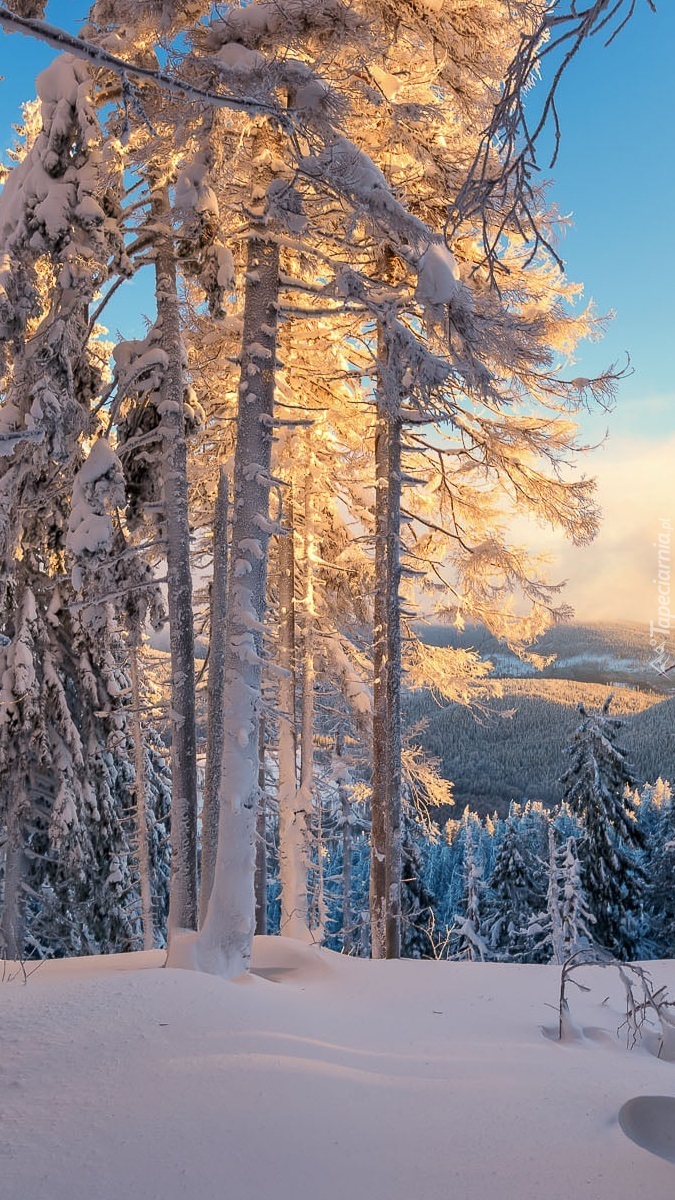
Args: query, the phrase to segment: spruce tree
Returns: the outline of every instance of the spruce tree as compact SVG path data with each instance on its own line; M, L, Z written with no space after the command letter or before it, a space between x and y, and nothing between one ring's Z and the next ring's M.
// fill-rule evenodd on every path
M532 940L528 933L534 913L541 911L546 888L546 877L541 860L532 852L526 837L519 806L514 804L505 826L503 841L498 849L489 883L490 892L489 909L485 922L486 938L495 957L507 961L522 961L533 956Z
M645 840L636 820L636 804L628 791L635 785L635 777L617 740L624 721L610 715L611 694L599 712L588 712L581 702L578 707L581 719L569 751L573 760L561 780L564 787L564 799L581 826L580 858L582 866L582 879L590 910L595 918L595 936L598 943L618 958L629 959L638 951L638 932L646 878L639 857Z
M556 825L550 820L548 828L548 881L545 910L535 916L530 923L527 934L532 943L526 955L530 961L550 961L562 965L574 952L592 945L594 919L588 908L583 888L577 850L577 839L573 836L566 837L562 845L558 845Z
M453 957L484 961L489 955L489 950L482 931L482 907L485 885L483 876L484 866L480 843L480 826L467 826L464 855L464 892L461 911L454 917Z
M431 945L428 932L433 912L434 897L424 882L423 873L423 861L426 848L424 830L413 809L407 804L404 811L402 838L401 916L402 922L401 953L403 957L416 958L431 958Z
M651 817L656 819L656 829L648 850L647 867L648 882L647 895L648 924L654 952L657 956L670 958L675 956L675 803L669 782L659 779L655 785L646 785L641 794L640 815L646 804L649 808Z

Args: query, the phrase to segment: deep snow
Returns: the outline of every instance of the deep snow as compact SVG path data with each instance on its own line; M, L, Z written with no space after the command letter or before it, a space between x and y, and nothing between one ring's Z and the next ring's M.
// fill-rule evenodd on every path
M559 970L551 967L349 959L284 939L256 939L254 966L261 974L230 983L188 971L159 969L161 952L45 963L23 984L20 975L0 986L0 1197L7 1200L316 1200L616 1200L642 1195L652 1200L673 1200L675 1165L632 1143L618 1125L619 1109L636 1096L675 1095L675 1064L653 1057L650 1039L629 1052L615 1033L622 1020L620 988L607 971L592 968L583 976L592 993L571 992L572 1015L585 1032L583 1040L560 1045L541 1031L555 1025ZM675 993L675 962L649 964L653 979Z

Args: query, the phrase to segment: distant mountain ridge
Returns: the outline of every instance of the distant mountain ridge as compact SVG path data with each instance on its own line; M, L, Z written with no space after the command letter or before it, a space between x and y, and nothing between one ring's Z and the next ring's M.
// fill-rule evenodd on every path
M622 623L560 626L548 632L535 647L539 653L558 655L557 662L539 673L506 650L481 626L469 626L462 631L438 625L417 631L431 644L472 647L495 664L495 674L487 688L483 708L476 714L455 703L440 708L428 694L418 693L408 696L403 709L408 728L423 720L427 724L420 737L422 746L441 760L443 775L455 784L455 816L468 804L482 815L496 810L504 816L511 801L540 800L549 806L558 803L563 792L558 780L568 765L567 747L579 721L578 704L599 708L610 693L614 694L613 711L627 719L622 741L639 780L653 782L659 775L675 783L675 694L667 695L667 687L675 693L675 679L659 676L650 663L649 629L636 623Z
M477 649L482 658L493 661L495 676L503 678L533 677L564 678L611 685L623 683L646 688L662 694L675 694L675 670L663 676L652 664L654 649L650 643L649 628L645 623L617 622L566 623L553 627L543 635L532 649L545 656L555 655L555 661L541 671L521 660L479 624L468 624L462 631L448 625L425 625L418 628L418 635L431 644ZM672 656L675 661L675 639Z

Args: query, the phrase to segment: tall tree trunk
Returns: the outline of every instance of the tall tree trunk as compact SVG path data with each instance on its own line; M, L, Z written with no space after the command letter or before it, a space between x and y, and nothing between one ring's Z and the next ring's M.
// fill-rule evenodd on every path
M373 736L370 903L371 927L371 951L374 958L393 958L400 956L401 936L401 734L400 699L401 649L400 626L400 574L401 424L394 364L390 360L386 332L380 323L378 327L378 380L375 449L376 490L375 517L375 548Z
M300 750L300 785L296 796L295 809L296 836L295 841L296 871L297 937L313 941L317 930L310 931L308 884L310 833L314 786L315 657L315 606L314 583L315 541L312 467L314 458L308 446L308 459L304 485L303 545L304 595L301 603L302 621L301 688L300 707L301 727ZM316 924L321 925L320 913ZM317 858L317 869L321 863Z
M141 695L137 644L134 640L129 647L130 653L132 704L133 717L132 722L132 733L134 745L136 830L137 856L141 895L141 910L143 945L143 950L151 950L154 946L154 927L151 874L146 805L146 780L145 757L142 733L141 712Z
M311 933L313 942L321 943L324 939L326 924L328 916L325 893L324 853L323 818L323 806L322 795L320 791L316 794L316 825L317 829L316 848L317 857L316 874L316 916L312 923Z
M343 732L340 728L336 736L335 752L337 769L336 774L342 826L342 857L343 861L342 878L342 939L344 952L350 954L353 947L353 920L351 904L352 874L352 840L351 807L348 789L345 785L343 757L344 737Z
M234 474L234 496L225 671L226 704L221 781L219 796L220 812L216 869L206 918L195 947L195 963L201 969L234 977L249 968L255 924L255 853L258 786L263 619L265 612L269 533L269 492L275 380L279 278L279 245L265 219L264 203L252 216L248 242L243 334ZM256 198L269 181L262 166L254 167L253 194ZM254 161L264 147L258 143L254 148Z
M398 412L388 413L388 474L386 528L386 659L387 755L388 761L387 784L387 834L386 877L387 899L386 934L386 958L398 958L401 954L402 827L401 798L402 766L401 694L401 621L400 598L401 564L400 539L401 509L401 444L402 424Z
M279 617L278 662L284 673L278 683L279 724L278 743L279 769L278 801L279 805L279 867L281 890L280 934L308 941L307 900L307 832L298 803L298 790L296 754L297 748L295 710L295 571L294 510L292 487L289 483L283 534L278 540L278 597Z
M3 901L0 913L0 959L21 960L24 954L25 912L25 897L23 886L25 867L24 837L21 819L17 811L23 806L20 799L18 806L13 806L10 799L10 810L8 814L4 855L4 872Z
M229 480L225 468L221 467L215 506L213 536L213 575L210 608L210 631L207 700L207 730L206 763L202 814L201 877L199 915L200 927L205 921L214 876L218 836L218 793L221 773L224 720L224 677L227 609L228 565L228 498Z
M162 335L161 345L169 359L162 386L161 427L163 442L163 495L167 542L167 579L171 664L171 754L172 776L171 834L172 861L168 926L169 942L174 931L197 928L197 790L195 704L194 641L188 503L187 452L184 423L184 369L175 259L170 241L162 240L157 246L155 259L157 316ZM169 222L170 212L167 192L163 188L154 194L153 215L159 222Z
M256 826L255 904L255 933L259 935L267 935L267 885L268 881L267 862L266 806L265 745L265 717L261 716L259 724L259 801Z

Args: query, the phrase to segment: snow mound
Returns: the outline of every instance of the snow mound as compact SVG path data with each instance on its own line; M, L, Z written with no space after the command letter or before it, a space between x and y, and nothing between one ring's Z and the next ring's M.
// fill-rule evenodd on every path
M251 969L253 974L275 982L285 982L300 985L310 982L329 979L339 967L352 961L316 945L309 945L288 937L259 936L254 939Z

